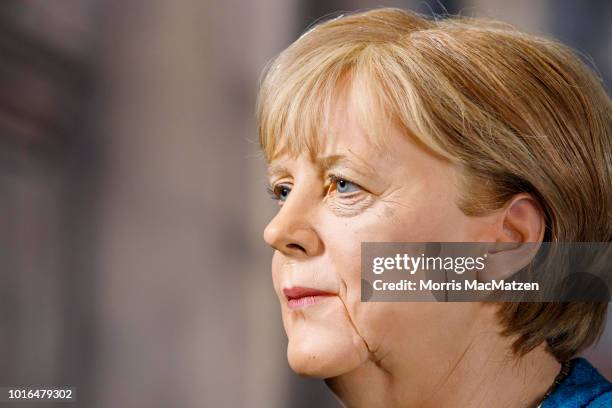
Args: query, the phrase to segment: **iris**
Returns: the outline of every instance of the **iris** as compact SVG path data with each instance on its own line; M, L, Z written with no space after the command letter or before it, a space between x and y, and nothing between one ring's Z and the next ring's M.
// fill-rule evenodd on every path
M348 193L352 192L357 191L360 189L356 184L346 180L342 179L338 179L334 182L336 183L336 190L340 193Z

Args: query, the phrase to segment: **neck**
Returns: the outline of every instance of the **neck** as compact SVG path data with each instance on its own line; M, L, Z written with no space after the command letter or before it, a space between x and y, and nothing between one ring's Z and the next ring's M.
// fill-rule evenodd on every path
M560 364L541 345L520 358L512 355L508 350L510 340L499 336L492 335L479 337L468 344L462 354L452 362L428 358L426 362L396 358L386 358L382 361L374 362L369 360L355 370L337 377L326 379L327 384L341 401L348 407L430 407L451 406L474 407L486 406L507 407L537 407L542 400L560 370Z

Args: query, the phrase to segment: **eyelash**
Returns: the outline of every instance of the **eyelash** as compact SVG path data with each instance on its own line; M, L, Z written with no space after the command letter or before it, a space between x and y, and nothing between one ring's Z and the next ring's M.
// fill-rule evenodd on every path
M344 181L352 184L359 188L359 189L364 190L359 184L352 181L348 178L334 174L330 174L328 177L330 184L326 189L327 193L330 191L330 188L340 181ZM280 183L271 187L267 187L266 190L271 199L278 202L282 202L279 197L279 196L275 191L277 188L285 186L284 184ZM290 192L292 190L288 187Z
M340 181L344 181L352 184L360 188L362 187L358 184L345 177L332 174L331 173L328 177L328 178L330 181L330 186L332 186L336 184L336 183Z
M275 193L272 187L266 187L266 191L272 200L278 201L279 199Z

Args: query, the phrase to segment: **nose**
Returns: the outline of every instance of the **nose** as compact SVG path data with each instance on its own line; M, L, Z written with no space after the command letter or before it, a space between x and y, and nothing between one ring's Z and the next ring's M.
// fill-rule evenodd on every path
M299 258L309 257L319 255L323 250L323 243L319 235L313 225L312 215L311 200L299 198L294 190L278 212L265 229L263 236L265 241L273 248L288 256Z

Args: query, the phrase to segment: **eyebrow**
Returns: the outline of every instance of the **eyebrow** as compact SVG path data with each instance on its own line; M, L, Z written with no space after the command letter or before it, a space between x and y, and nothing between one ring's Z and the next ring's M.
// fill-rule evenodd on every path
M376 169L363 158L357 155L349 149L353 156L349 157L342 154L332 155L316 159L318 166L325 170L336 167L349 167L358 173L364 176L375 176L377 173ZM365 171L350 165L356 161L359 163L360 167L364 167Z
M290 173L287 167L283 165L276 164L274 165L270 165L267 169L268 176L271 177L277 175L286 174Z
M333 168L338 167L347 167L364 176L369 177L376 176L378 172L376 170L367 160L357 155L349 149L349 151L353 155L349 157L343 154L338 154L321 157L315 159L315 165L324 171L328 171ZM288 167L282 164L273 164L268 167L267 172L269 177L290 174ZM353 163L358 161L359 167L355 167ZM360 169L362 166L365 170Z

